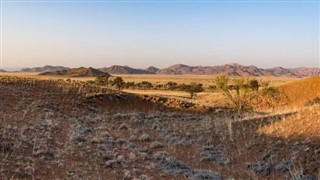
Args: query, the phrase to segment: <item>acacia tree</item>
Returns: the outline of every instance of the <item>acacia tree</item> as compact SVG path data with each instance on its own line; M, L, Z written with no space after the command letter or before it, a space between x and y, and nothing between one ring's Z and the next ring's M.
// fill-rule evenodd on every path
M250 89L254 91L258 91L258 90L260 86L259 81L255 79L251 79L253 80L249 80L248 84Z
M151 83L147 81L141 81L143 82L136 84L145 91L148 89L151 89L153 87L152 83Z
M197 93L204 91L203 90L203 86L204 85L195 83L191 83L188 85L184 85L184 89L183 87L184 91L185 91L189 93L190 93L190 98L192 99L196 94Z
M169 82L166 84L165 85L166 89L169 90L174 90L178 88L178 84L175 82L169 81L171 82Z
M129 89L130 88L135 89L135 83L133 82L125 82L124 87L122 88Z
M97 85L99 85L104 86L104 85L108 86L109 80L109 76L100 76L96 77L95 81Z
M255 81L251 83L249 82L252 82L247 80L247 81L242 78L238 78L233 80L232 88L230 88L229 83L229 78L225 76L220 76L216 78L215 77L214 82L218 90L220 90L223 94L229 101L230 102L232 107L240 114L244 113L243 112L252 110L252 106L250 105L250 101L256 94L256 90L258 90L259 85L258 83L257 85Z
M111 85L116 87L119 91L123 88L125 84L124 80L120 77L116 77L112 82L111 80Z

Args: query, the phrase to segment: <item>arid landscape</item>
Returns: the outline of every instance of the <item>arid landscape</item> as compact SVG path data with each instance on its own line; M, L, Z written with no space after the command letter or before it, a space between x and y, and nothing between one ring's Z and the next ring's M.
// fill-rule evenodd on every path
M320 67L319 0L20 0L0 0L0 180L320 180Z
M204 89L191 99L189 93L179 90L163 90L151 88L145 89L127 89L123 87L119 91L115 85L99 85L95 76L96 71L78 69L78 78L73 75L39 75L35 73L3 73L0 77L1 102L0 115L0 179L172 179L274 179L315 180L320 178L320 77L295 78L262 77L258 79L260 84L267 80L278 93L274 98L265 97L257 103L252 102L252 110L239 113L230 103L227 97L218 89L211 90L207 88L215 83L215 76L201 75L111 75L110 82L117 77L123 77L124 81L132 81L137 83L141 80L150 81L152 85L173 81L179 83L204 82ZM256 93L264 91L262 85ZM236 76L230 79L244 78ZM250 80L255 77L245 77ZM83 78L82 73L88 76Z

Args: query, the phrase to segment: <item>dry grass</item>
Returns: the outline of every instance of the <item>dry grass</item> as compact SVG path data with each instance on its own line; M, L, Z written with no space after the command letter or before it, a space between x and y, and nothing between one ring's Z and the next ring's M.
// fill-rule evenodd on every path
M147 74L143 75L113 74L111 75L117 77L122 77L125 81L138 82L144 81L148 81L152 83L161 83L163 84L168 82L171 81L179 83L185 83L187 84L193 82L201 83L206 86L212 85L213 83L213 79L217 76L211 75L162 75L158 74L154 75ZM69 78L71 77L55 76L38 76L39 73L23 73L17 72L9 73L11 72L6 72L4 73L0 73L0 75L6 75L22 77L26 77L44 79L68 79L84 81L90 80L94 80L94 78L92 77L75 77ZM252 77L261 80L266 80L271 82L271 85L276 86L285 84L293 81L297 79L293 78L288 78L266 77Z
M315 106L307 108L298 112L298 113L291 116L281 121L273 123L267 126L260 128L259 131L260 133L269 135L270 136L282 137L286 138L293 137L316 138L320 138L320 107L319 105L315 105Z
M314 77L312 78L308 78L299 80L280 86L279 87L280 90L288 96L289 103L291 106L298 107L303 107L307 101L308 101L320 96L320 77Z
M122 90L129 93L139 94L154 95L168 96L173 97L182 97L186 98L190 97L189 93L181 91L177 91L163 90L136 90L128 89L130 90L124 89L126 90Z
M69 79L73 80L82 81L94 80L96 78L92 77L73 77L59 76L45 76L37 75L40 73L33 73L35 72L27 73L20 73L13 72L15 73L8 72L4 72L6 73L0 73L0 75L12 76L14 77L29 78L33 78L41 80L54 80L61 79L65 80Z

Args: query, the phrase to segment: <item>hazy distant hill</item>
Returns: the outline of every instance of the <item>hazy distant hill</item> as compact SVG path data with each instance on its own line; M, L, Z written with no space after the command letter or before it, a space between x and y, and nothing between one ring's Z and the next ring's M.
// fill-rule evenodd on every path
M298 75L302 77L318 76L320 76L320 68L293 68L295 69L290 69L290 71L291 71Z
M7 72L4 70L0 69L0 72Z
M170 66L166 68L159 69L153 66L151 66L145 69L138 69L127 66L121 66L117 65L95 69L91 68L91 73L87 72L86 73L82 72L82 74L90 74L94 75L102 72L112 74L158 74L181 75L185 74L204 75L217 75L240 76L262 76L285 77L305 77L320 76L320 68L288 68L278 67L262 69L252 65L250 66L245 66L235 63L217 66L190 66L182 64L178 64ZM53 72L52 75L62 75L70 72L71 69L66 67L60 66L43 66L45 67L25 68L20 71L23 72ZM86 71L84 70L89 68L83 68L82 71ZM72 73L67 76L73 76ZM77 77L80 74L75 73ZM95 71L96 73L92 72ZM88 76L84 75L82 76Z
M40 67L28 68L24 68L19 71L22 72L49 72L56 71L67 70L71 68L61 66L57 66L45 65L47 66Z
M126 66L123 66L116 65L109 67L99 68L100 71L105 72L112 74L154 74L150 72L142 69L137 69Z
M286 77L307 77L316 76L320 75L320 68L302 68L288 69L282 67L278 67L266 69L259 68L255 66L245 66L238 64L234 63L232 64L227 64L219 66L190 66L181 64L177 64L157 71L158 74L194 74L211 75L215 75L222 74L232 76L265 76Z
M254 66L243 66L239 64L227 64L219 66L191 66L180 64L174 65L167 68L162 69L157 72L160 74L196 74L209 75L213 75L222 74L232 76L262 76L266 74L269 74L265 70L258 68Z
M281 67L276 67L274 68L266 69L266 71L270 73L271 76L281 77L285 76L286 77L303 77L292 70Z
M79 68L74 68L67 70L56 71L50 72L44 72L39 74L39 75L43 75L60 76L77 77L90 77L107 76L111 76L111 75L105 72L100 71L96 69L90 67L88 68L81 67Z
M157 73L159 70L159 69L153 66L151 66L145 69L145 71L147 71L153 74Z

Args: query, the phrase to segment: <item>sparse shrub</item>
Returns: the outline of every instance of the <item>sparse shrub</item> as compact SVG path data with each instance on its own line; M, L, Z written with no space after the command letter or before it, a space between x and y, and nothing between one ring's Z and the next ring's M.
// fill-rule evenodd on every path
M190 178L190 180L221 180L222 178L218 175L215 173L211 171L203 170L197 170L199 171L195 171L195 172Z
M129 170L124 170L124 172L123 179L126 180L132 179L131 176L131 174Z
M196 94L197 93L202 92L203 90L203 86L204 85L195 83L191 83L185 87L185 91L189 93L190 95L191 100Z
M139 176L141 177L138 179L145 180L150 180L154 179L150 177L147 175L143 174Z
M129 141L133 142L131 141L137 141L138 140L138 136L136 135L131 135L129 139Z
M125 123L124 123L119 126L119 130L128 130L129 129L129 125Z
M175 82L170 81L170 83L169 81L166 85L165 83L165 88L168 90L174 90L178 89L178 84Z
M150 144L150 148L162 148L163 146L164 145L160 142L156 141Z
M154 88L159 90L164 89L164 85L162 84L156 84L155 83Z
M215 146L205 146L202 151L201 153L201 157L200 161L203 162L210 162L212 161L221 164L230 164L232 161L232 159L228 157L224 154L222 150Z
M35 170L34 169L32 166L28 165L23 165L25 166L22 166L16 169L15 172L17 175L22 177L31 176L33 175Z
M122 90L125 84L124 80L120 77L116 77L113 81L110 82L111 85L116 87L120 92L121 88Z
M154 154L154 158L158 160L160 160L164 158L168 157L168 153L165 151L161 151L157 152Z
M306 102L305 105L308 106L312 106L318 104L320 104L320 97L317 97L313 99Z
M122 163L120 161L116 160L107 160L109 161L105 162L105 166L109 168L114 168L120 165Z
M179 85L179 90L184 91L186 91L189 87L190 89L189 85L188 85L184 83Z
M150 160L151 159L150 155L146 152L139 152L138 154L140 158L140 159L145 160Z
M252 110L252 106L250 104L250 99L255 95L249 87L248 83L243 79L241 78L235 79L234 78L232 88L229 84L229 78L225 76L219 76L214 80L215 84L217 87L230 102L233 108L240 114L244 112Z
M257 162L257 164L255 164L250 167L252 171L253 171L256 176L267 176L271 173L272 169L272 167L269 162L262 161L258 161L260 162Z
M90 85L94 85L96 82L92 80L89 80L85 82Z
M160 160L159 167L162 168L165 172L170 173L172 173L179 176L189 176L193 173L190 171L192 171L191 167L187 165L183 162L170 157L165 157L167 158L163 158Z
M289 168L289 173L291 177L292 180L316 180L316 178L309 174L306 174L304 171L302 166L300 164L299 166L295 165Z
M268 87L269 87L270 83L269 81L260 81L260 83L259 83L261 87L265 88Z
M269 106L275 101L280 98L280 93L277 88L269 86L269 81L263 81L260 83L255 79L250 80L246 80L242 78L235 78L230 86L229 82L229 78L222 76L218 76L214 81L217 87L223 94L227 98L231 105L239 114L243 114L245 112L252 111L254 107L259 106L263 102ZM259 87L263 87L261 91L258 91Z
M141 89L145 90L150 89L153 87L152 83L151 83L147 81L142 81L142 82L137 84L137 86Z
M124 87L126 89L130 89L131 88L135 89L135 83L133 82L125 82Z
M96 77L95 81L97 85L106 86L108 86L109 80L109 76L100 76Z
M141 141L150 141L151 139L149 135L147 134L142 134L139 138L138 140Z
M209 85L208 88L208 90L213 92L217 90L217 87L214 85Z
M258 90L260 86L258 80L254 79L250 80L249 80L248 84L250 89L254 91L257 91Z
M263 96L275 97L279 92L277 88L273 87L265 87L264 89L263 87L262 94L263 92Z
M133 161L136 159L136 156L132 151L129 156L129 159Z

